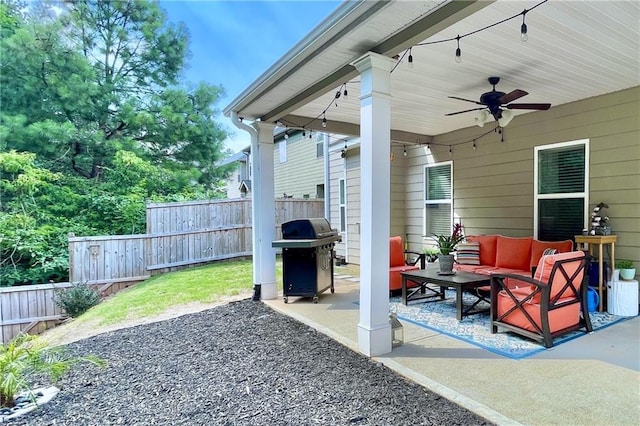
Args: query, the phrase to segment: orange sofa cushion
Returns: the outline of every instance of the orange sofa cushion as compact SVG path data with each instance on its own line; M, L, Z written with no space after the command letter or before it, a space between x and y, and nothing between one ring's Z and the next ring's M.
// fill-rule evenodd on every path
M531 247L532 237L515 238L499 235L497 238L497 248L495 267L514 269L524 271L530 271Z
M419 266L404 266L400 266L390 267L389 276L389 291L401 290L402 286L402 281L401 272L416 270L420 270ZM418 284L408 280L407 285L408 288L412 288L418 286Z
M548 284L555 261L575 258L579 259L574 262L564 264L564 268L570 278L575 272L581 266L585 253L581 251L575 251L544 256L540 259L534 275L534 279ZM551 284L550 298L554 299L566 284L566 279L562 273L556 273ZM584 269L574 280L574 286L579 287L582 281L584 274ZM571 289L566 289L564 294L560 294L560 298L569 296L574 297L572 293Z
M550 311L548 316L550 331L552 333L575 325L580 322L580 303L574 303L564 307ZM537 332L526 316L520 310L515 310L501 320L505 322L526 330ZM497 315L502 316L514 306L513 300L502 290L497 296ZM533 303L524 303L523 306L525 311L530 315L537 326L541 328L541 308L539 304ZM512 291L515 297L521 300L531 293L527 290L517 289Z
M573 250L573 241L569 240L548 242L546 241L540 241L533 238L531 246L531 251L530 268L531 268L537 265L545 249L550 248L556 249L558 253L569 252Z
M398 236L390 237L390 267L400 266L404 266L405 264L404 250L402 241L402 237Z
M472 242L479 242L480 248L480 264L487 266L496 266L496 246L498 235L481 235L479 236L471 236L467 237L467 241Z

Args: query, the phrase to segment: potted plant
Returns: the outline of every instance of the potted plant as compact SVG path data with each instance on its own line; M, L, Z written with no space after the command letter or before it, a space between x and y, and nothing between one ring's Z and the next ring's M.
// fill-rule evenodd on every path
M425 258L427 262L432 263L436 261L440 252L438 248L436 247L427 247L423 249L423 253L425 254Z
M615 262L615 268L620 270L620 278L624 280L633 280L635 276L635 268L633 262L630 260L624 259L620 259Z
M461 242L464 238L462 230L462 224L456 223L453 228L451 235L434 235L433 239L436 241L439 253L438 258L440 270L440 273L445 274L449 274L453 273L453 268L454 258L452 252L455 251L457 244Z

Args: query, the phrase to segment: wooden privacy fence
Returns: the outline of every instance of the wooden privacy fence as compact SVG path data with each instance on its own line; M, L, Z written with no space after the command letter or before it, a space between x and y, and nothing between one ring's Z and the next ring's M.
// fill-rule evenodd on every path
M152 204L147 204L147 233L138 235L97 236L81 237L69 236L69 270L71 282L85 282L106 295L148 278L153 274L177 268L219 260L248 256L252 254L252 232L251 199ZM0 329L4 344L20 332L40 333L65 317L54 301L55 289L70 287L70 283L59 283L0 288ZM275 215L276 221L276 240L281 238L281 224L292 219L324 216L324 204L322 200L277 199Z

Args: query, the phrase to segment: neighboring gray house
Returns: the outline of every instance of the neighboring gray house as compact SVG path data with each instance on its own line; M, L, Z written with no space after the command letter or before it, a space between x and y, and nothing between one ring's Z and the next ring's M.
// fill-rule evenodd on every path
M291 198L324 199L325 195L324 170L324 153L323 146L325 137L323 133L278 128L274 137L274 197L279 198ZM220 165L225 165L238 162L239 166L226 183L227 199L251 197L251 148L248 147L224 160Z
M251 175L250 152L250 148L248 147L223 160L219 165L222 166L236 163L239 165L227 180L226 185L226 198L230 199L237 198L246 198L251 196Z

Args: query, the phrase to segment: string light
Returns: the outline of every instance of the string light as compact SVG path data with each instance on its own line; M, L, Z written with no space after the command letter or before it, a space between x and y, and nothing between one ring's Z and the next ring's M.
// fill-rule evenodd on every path
M303 129L302 136L303 138L306 137L306 131L304 130L304 126Z
M449 145L449 154L451 155L453 150L452 147L452 145Z
M285 130L284 137L285 140L289 138L288 132L286 131Z
M461 39L486 30L516 18L522 15L522 21L520 35L523 42L528 40L528 29L526 23L526 14L550 0L543 0L538 3L529 9L524 9L522 12L476 30L451 38L418 43L408 49L401 55L396 55L397 62L390 72L392 73L407 55L408 68L414 68L414 62L412 52L413 47L429 45L453 41L456 40L455 60L458 64L462 62L460 43ZM338 106L337 101L342 95L345 99L348 95L347 84L345 81L337 91L327 107L317 116L302 126L294 125L297 128L303 130L303 138L304 136L304 128L322 116L321 124L323 128L327 127L326 111L333 106ZM488 132L495 131L501 134L501 141L504 142L504 137L502 130L499 126ZM486 133L472 141L472 148L477 149L476 140L488 133ZM276 124L285 127L279 120ZM452 146L449 144L449 152L452 153ZM309 138L313 137L310 129L309 134ZM430 144L427 144L427 149L430 150Z
M403 151L403 156L406 157L408 156L407 149L406 151L406 146L402 147L404 148Z
M527 26L525 22L526 14L529 11L526 9L524 9L523 13L522 11L523 22L521 26L521 40L525 43L528 39Z

